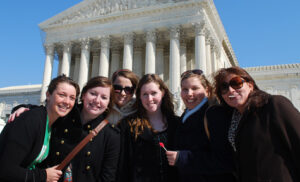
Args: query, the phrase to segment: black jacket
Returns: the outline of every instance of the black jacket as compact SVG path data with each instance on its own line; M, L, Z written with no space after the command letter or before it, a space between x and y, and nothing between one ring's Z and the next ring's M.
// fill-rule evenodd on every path
M175 168L168 165L167 159L164 150L159 146L159 142L164 142L167 149L172 149L172 146L168 143L172 143L174 135L175 128L178 121L178 117L174 116L167 116L168 127L165 132L157 133L152 132L149 128L144 128L144 132L138 136L137 140L130 131L129 123L135 121L137 116L138 115L134 114L121 120L119 126L121 133L121 152L119 168L119 177L118 181L123 182L165 182L170 181L175 182L178 180L177 176L177 172Z
M98 135L83 148L74 158L71 162L72 168L73 181L76 182L86 181L93 182L99 181L104 182L110 182L115 181L120 148L120 139L119 130L108 124L100 131ZM95 119L83 125L81 123L80 115L81 105L73 107L75 108L64 118L54 124L52 130L51 146L49 155L44 164L50 166L59 164L67 155L84 137L88 135L90 130L94 129L105 117L105 115L101 115ZM62 177L59 181L63 181Z
M220 181L233 182L235 181L234 172L234 168L233 151L227 139L227 135L230 122L230 115L221 107L216 105L209 107L208 101L201 108L186 119L184 123L180 122L175 136L175 149L180 151L176 163L180 176L181 181L186 182L192 181L203 182L209 182ZM206 114L210 136L209 140L204 128L204 116ZM181 118L182 120L184 113Z
M15 182L20 181L34 181L38 182L42 181L46 181L46 171L43 169L37 168L33 170L26 169L36 158L40 152L42 147L45 135L46 122L47 116L46 107L41 106L27 112L16 118L14 122L6 124L0 136L0 181L11 181Z
M300 113L292 104L289 100L282 96L268 96L266 104L253 110L246 111L243 115L239 124L236 137L237 158L237 162L239 169L240 182L272 181L273 182L296 182L300 181Z

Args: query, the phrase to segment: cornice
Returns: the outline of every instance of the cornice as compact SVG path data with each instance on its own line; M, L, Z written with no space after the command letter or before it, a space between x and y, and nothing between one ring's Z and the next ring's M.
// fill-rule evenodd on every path
M136 17L147 16L168 11L175 11L178 9L198 6L208 0L187 0L179 2L173 3L168 3L152 4L149 6L134 9L130 9L118 12L97 16L82 16L82 18L77 20L72 19L73 13L80 12L81 8L85 8L85 5L90 1L95 1L93 0L89 0L80 3L53 17L39 24L39 26L42 30L46 32L51 29L55 28L64 27L72 27L72 26L96 23L98 24L128 19L132 19ZM67 18L68 17L71 19L67 20ZM66 21L62 21L63 18Z
M36 84L38 85L30 85L16 86L1 88L0 89L0 95L9 95L16 94L25 93L40 92L41 90L41 84Z
M300 73L300 63L297 63L293 64L288 64L276 65L264 66L250 67L246 67L245 70L251 72L256 72L273 71L278 71L285 70L289 69L287 70L293 70L291 69L298 71L299 75Z

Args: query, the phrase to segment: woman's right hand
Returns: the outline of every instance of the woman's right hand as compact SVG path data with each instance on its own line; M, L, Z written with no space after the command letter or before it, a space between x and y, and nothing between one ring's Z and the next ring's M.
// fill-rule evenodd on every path
M58 167L56 166L52 166L54 167L48 168L46 170L47 176L47 180L45 181L50 182L57 182L61 176L62 175L62 171L60 170L55 169Z
M7 122L9 123L14 121L14 119L22 114L22 113L27 111L30 110L29 108L21 107L20 108L16 110L16 111L11 114Z

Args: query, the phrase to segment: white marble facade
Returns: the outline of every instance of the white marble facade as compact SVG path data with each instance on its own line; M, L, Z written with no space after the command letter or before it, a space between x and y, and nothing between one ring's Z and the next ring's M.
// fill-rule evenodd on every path
M281 65L265 66L253 67L245 68L249 73L255 80L260 89L261 89L271 94L280 95L282 95L290 99L294 106L300 111L300 65L299 63L297 64L289 64Z
M45 38L44 45L46 54L41 96L41 101L44 100L46 89L51 79L54 57L58 57L59 64L58 73L70 76L77 81L82 88L89 78L96 75L109 76L117 69L124 68L132 70L140 76L146 73L158 73L168 85L173 94L178 95L180 78L180 74L188 69L202 69L207 75L219 68L238 64L230 43L215 6L212 0L85 0L80 3L53 17L43 22L39 26L41 30L45 32Z

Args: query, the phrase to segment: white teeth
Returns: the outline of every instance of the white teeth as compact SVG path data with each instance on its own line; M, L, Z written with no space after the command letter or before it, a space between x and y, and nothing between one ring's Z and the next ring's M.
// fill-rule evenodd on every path
M234 98L236 96L230 95L229 98Z

